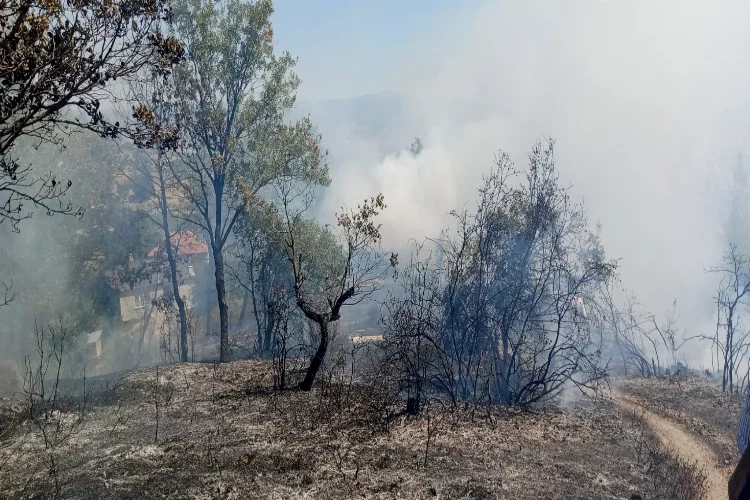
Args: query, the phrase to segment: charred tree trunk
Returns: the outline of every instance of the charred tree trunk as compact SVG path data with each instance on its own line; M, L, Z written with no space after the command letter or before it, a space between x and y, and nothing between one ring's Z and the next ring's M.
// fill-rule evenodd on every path
M174 297L178 310L180 334L180 359L183 363L188 361L188 343L187 320L186 307L185 302L179 292L179 284L177 272L176 258L170 244L168 235L166 239L167 257L169 262L172 285Z
M627 359L624 348L621 342L618 339L617 344L618 348L620 352L621 358L622 359L624 375L627 377L628 375L628 370Z
M143 347L149 328L152 315L155 308L151 300L145 309L140 331L140 338L138 343L137 352L137 359L133 368L134 369L139 366L144 354L143 351ZM156 297L156 292L154 292L154 300Z
M222 168L215 166L214 171L213 186L215 203L214 208L213 234L211 234L211 248L213 256L215 281L220 321L220 362L227 362L229 358L229 309L226 297L226 293L223 249L234 222L242 211L236 210L234 216L227 225L223 215L224 203L225 174ZM210 217L207 210L203 213L208 227L211 227Z
M501 383L501 399L505 405L510 405L511 401L511 395L510 380L511 370L509 340L507 331L504 327L501 331L503 368L501 374L502 378Z
M314 382L316 376L322 364L327 351L329 339L328 319L324 317L317 321L320 332L320 342L317 350L311 361L304 380L299 384L299 388L303 391L310 391Z
M210 338L212 331L212 310L213 312L212 302L210 298L210 294L207 293L206 300L205 308L206 322L206 333L205 331L206 336Z
M256 322L257 333L256 344L256 352L259 353L269 349L268 345L263 343L262 323L261 321L260 312L257 306L257 301L255 289L256 284L255 271L255 249L251 246L250 262L248 266L248 271L250 279L249 287L246 291L245 300L247 299L249 293L253 306L253 311Z
M276 326L275 321L276 316L273 308L269 303L266 314L265 337L263 341L263 352L270 353L273 347L273 333ZM260 322L258 323L259 333L259 342L260 340Z
M207 280L205 285L204 302L205 326L205 334L206 338L212 338L212 316L213 306L212 295L214 292L212 289L212 284ZM209 253L209 257L207 269L214 265L213 254L213 247L211 247L211 251ZM208 280L208 276L204 277Z
M176 256L172 245L169 227L165 181L163 173L163 167L160 163L158 167L160 186L160 201L162 216L162 226L164 234L167 258L170 270L170 277L174 298L178 309L180 333L180 359L183 363L188 361L187 319L185 302L179 292L179 282L177 272L177 265Z
M247 289L244 292L242 305L238 321L238 329L243 329L244 328L247 309L247 304L248 306L250 293Z
M353 287L348 289L334 301L328 302L332 306L329 313L322 313L316 312L310 304L303 297L298 286L296 286L297 304L306 317L314 321L318 324L320 331L320 340L318 348L310 363L304 380L300 383L299 388L304 391L310 391L312 387L314 380L321 366L327 351L329 340L329 323L340 320L340 311L345 302L354 296L356 292Z
M226 300L226 294L224 270L224 258L221 248L218 249L214 248L215 277L220 320L220 362L227 362L229 358L229 340L228 336L229 324L229 315L228 304Z
M732 330L733 326L732 315L732 311L730 306L727 320L725 349L724 354L722 384L722 391L726 392L729 379L729 373L732 348Z

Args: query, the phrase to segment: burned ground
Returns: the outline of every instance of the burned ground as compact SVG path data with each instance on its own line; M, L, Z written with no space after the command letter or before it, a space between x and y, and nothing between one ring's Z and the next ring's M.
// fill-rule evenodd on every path
M79 425L75 414L55 414L61 425L48 427L47 434L70 429L70 436L51 447L31 422L16 428L0 447L0 498L47 498L54 490L49 464L55 463L60 497L90 499L169 498L350 498L593 499L666 498L661 490L676 470L691 474L691 469L659 454L653 436L637 416L606 399L583 400L571 405L527 411L499 408L450 409L435 403L416 418L401 416L386 424L373 409L368 392L356 386L334 385L308 393L271 391L268 364L243 361L225 365L183 364L132 373L94 399Z
M679 379L657 378L634 378L623 381L620 386L621 390L636 397L648 409L680 424L692 434L706 442L716 454L720 466L735 465L739 458L735 437L740 411L744 401L744 394L731 394L722 392L717 383L710 379L694 374Z

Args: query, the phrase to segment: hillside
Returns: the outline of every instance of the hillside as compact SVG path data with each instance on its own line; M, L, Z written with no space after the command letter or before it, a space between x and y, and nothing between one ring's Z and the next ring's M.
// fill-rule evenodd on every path
M271 365L256 361L240 361L224 365L181 364L130 373L90 390L85 407L78 400L69 400L47 419L40 415L19 426L5 418L0 449L0 498L49 498L57 486L60 497L87 499L165 498L174 499L295 498L602 499L695 498L701 474L660 447L659 428L649 427L644 411L659 400L641 398L644 383L668 392L677 388L665 381L628 381L618 390L632 398L627 405L608 396L527 411L495 407L454 408L434 402L419 417L391 416L398 411L376 387L322 381L313 393L273 392ZM713 385L696 378L683 382L687 394L698 391L726 403L721 412L736 414L737 399L723 398ZM682 419L663 413L692 440L706 437L684 422L710 418L698 407L694 416L686 412L694 406L684 405ZM732 428L713 426L709 443L730 439ZM726 473L717 463L716 474Z

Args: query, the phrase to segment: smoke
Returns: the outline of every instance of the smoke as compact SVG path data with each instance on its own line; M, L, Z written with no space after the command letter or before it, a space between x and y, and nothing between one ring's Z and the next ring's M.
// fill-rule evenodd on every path
M380 69L393 92L355 100L313 102L299 110L310 112L331 152L332 183L317 209L327 223L343 204L352 206L381 191L389 208L382 214L384 245L394 249L405 249L409 239L435 235L450 222L449 210L472 205L483 173L489 171L496 150L507 150L520 168L526 164L526 154L537 139L547 136L557 139L556 157L563 184L571 184L573 198L585 201L592 223L602 222L602 242L610 257L621 258L621 281L657 316L677 298L680 326L692 334L712 332L714 327L712 295L716 279L703 271L720 260L728 208L728 185L738 153L747 151L745 141L750 129L750 66L746 63L750 37L745 25L750 9L746 2L588 2L572 0L564 2L468 2L459 16L446 17L421 27L415 40L392 55L392 65ZM42 222L43 213L22 227L22 235L8 235L3 265L20 276L28 274L17 266L44 262L50 268L38 280L58 285L62 295L71 276L64 253L48 248L44 224L57 225L58 217ZM707 348L693 343L687 357L690 362L708 364ZM417 157L404 151L415 137L421 138L425 148ZM32 283L15 282L16 291L28 293ZM80 159L73 155L66 157L72 165ZM324 67L322 78L333 78ZM350 71L342 62L340 72ZM316 75L301 74L303 80Z
M434 235L449 222L448 211L472 203L482 175L492 166L493 154L498 148L509 152L518 166L525 166L527 153L536 139L549 135L557 140L556 157L562 183L571 185L574 199L584 201L592 221L603 223L602 241L610 257L621 258L621 281L658 317L677 298L681 326L692 334L713 332L711 296L715 282L704 269L720 259L723 241L727 188L738 152L744 151L749 124L749 73L746 55L750 35L744 25L750 6L740 2L570 2L535 3L497 2L476 5L473 13L457 20L445 19L423 29L419 43L406 48L391 68L393 88L404 100L401 111L390 123L401 132L401 147L407 147L415 135L422 139L425 149L418 157L382 150L382 141L367 143L349 122L320 123L325 142L338 157L332 165L332 183L320 212L330 215L344 203L350 205L381 191L388 206L382 217L385 245L403 249L408 239ZM694 363L708 363L707 346L693 345L686 356ZM373 162L374 150L382 154ZM336 150L338 144L351 146Z
M119 315L119 303L116 292L110 287L103 271L119 261L134 247L148 247L152 234L142 229L148 225L138 221L120 200L114 180L125 157L114 142L88 134L76 133L66 138L64 151L44 142L38 149L35 142L23 139L16 144L16 151L24 165L31 164L35 179L51 173L61 182L71 181L71 187L60 200L54 200L48 205L54 208L68 202L85 210L82 218L58 214L49 216L43 208L26 202L23 214L31 213L31 218L19 222L17 234L8 221L0 225L0 234L3 244L0 254L0 280L10 287L11 302L0 308L0 360L14 360L22 366L25 357L34 354L36 347L35 331L47 332L50 327L66 331L66 351L84 351L87 333L102 329L112 333L111 346L121 332L116 326ZM107 368L117 369L125 356L122 351L113 354Z

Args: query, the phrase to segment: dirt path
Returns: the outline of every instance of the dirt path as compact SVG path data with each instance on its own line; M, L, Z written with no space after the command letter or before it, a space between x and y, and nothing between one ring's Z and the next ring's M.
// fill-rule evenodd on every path
M719 466L717 457L705 443L689 434L679 425L661 416L649 411L633 396L614 391L613 396L616 402L629 411L642 415L645 421L657 436L662 446L671 453L686 459L696 461L699 467L707 473L707 485L706 500L727 500L727 481L731 472L731 468Z

